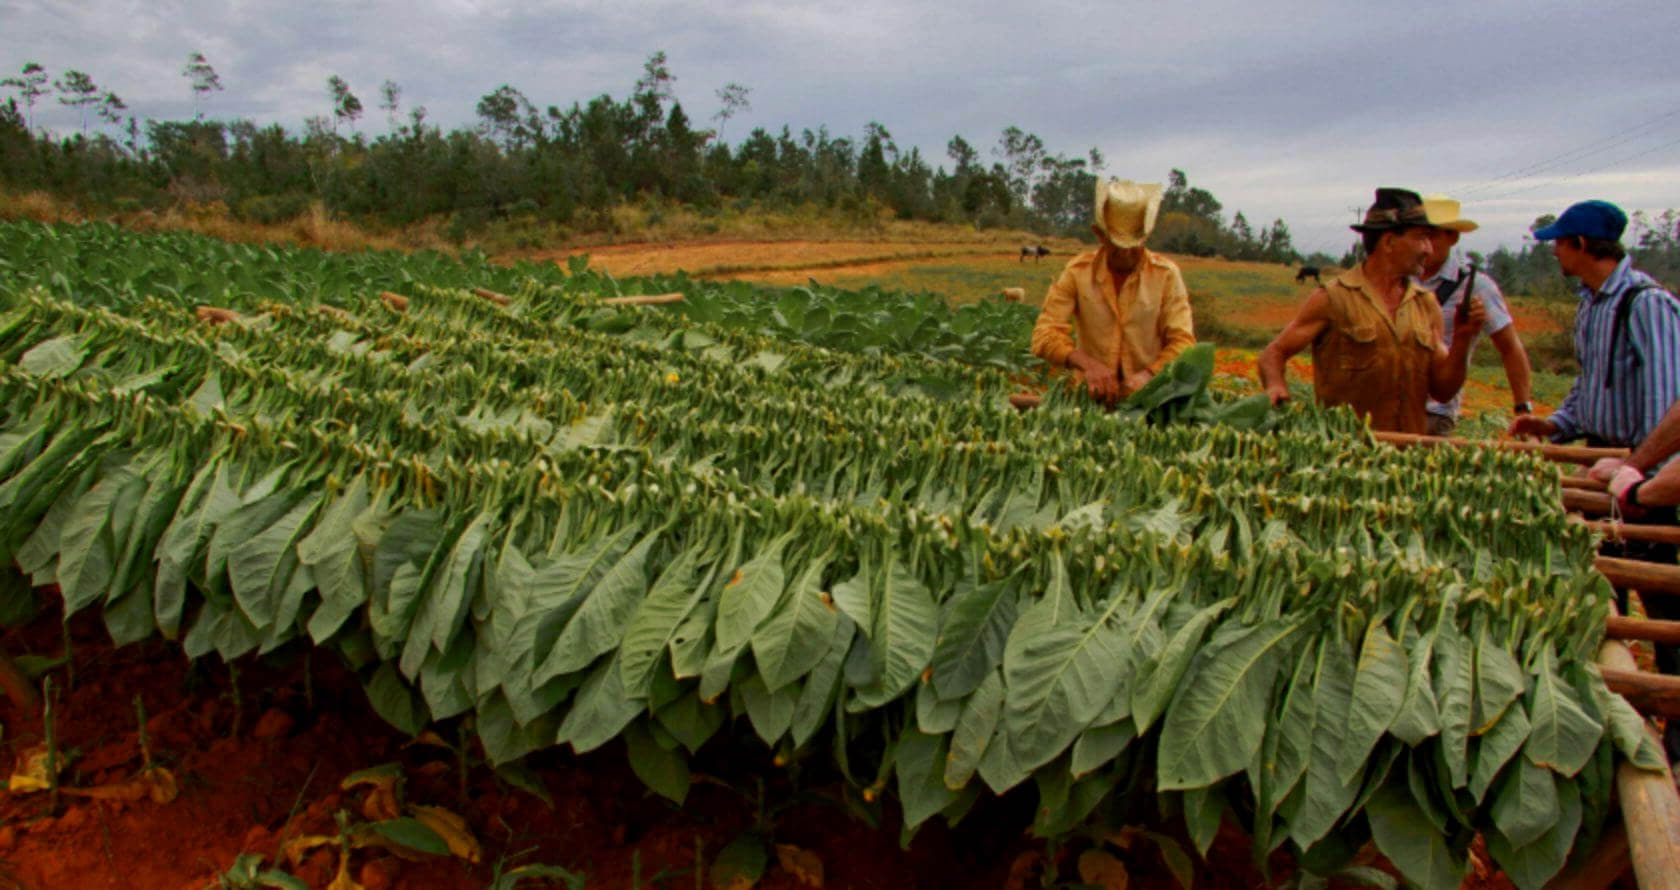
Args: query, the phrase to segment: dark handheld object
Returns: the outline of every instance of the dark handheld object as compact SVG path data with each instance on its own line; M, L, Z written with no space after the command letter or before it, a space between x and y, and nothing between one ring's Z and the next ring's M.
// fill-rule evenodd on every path
M1478 267L1472 264L1465 278L1465 285L1464 294L1456 308L1455 317L1455 324L1464 322L1469 316L1471 298L1473 297L1476 277L1479 271Z

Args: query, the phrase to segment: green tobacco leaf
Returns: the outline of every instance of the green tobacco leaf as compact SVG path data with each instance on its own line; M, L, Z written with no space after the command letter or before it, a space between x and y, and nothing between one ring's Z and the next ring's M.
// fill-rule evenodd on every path
M937 609L930 590L895 556L881 572L875 612L876 625L869 641L872 662L875 668L875 682L857 691L859 705L877 707L897 697L919 680L933 654L937 616Z
M663 532L662 528L647 535L612 566L588 592L533 677L534 683L543 683L554 677L583 669L600 655L619 646L623 639L627 625L638 604L649 592L646 566L649 554Z
M972 585L960 589L949 598L943 608L939 636L932 662L932 683L942 700L960 699L972 693L995 667L1002 662L1005 644L1011 627L1015 624L1018 611L1017 587L1005 579L986 584Z
M555 740L556 744L571 744L576 753L585 753L604 744L617 736L630 721L645 710L645 703L626 695L622 685L617 656L605 660L593 670L579 691L571 709L563 720Z
M1107 764L1120 754L1136 737L1135 727L1128 718L1118 723L1090 728L1084 731L1075 742L1071 753L1070 772L1076 778L1080 778Z
M67 518L60 533L58 582L64 597L66 614L71 614L106 597L113 579L116 557L109 528L111 510L122 489L138 477L125 468L107 476L81 496Z
M1431 666L1436 634L1432 632L1409 650L1410 666L1405 695L1398 714L1390 726L1389 731L1407 744L1415 747L1441 731L1440 707L1431 677Z
M1367 631L1359 657L1347 727L1337 767L1338 779L1347 783L1360 770L1380 739L1400 713L1407 686L1408 663L1404 651L1382 623L1374 620Z
M1584 810L1579 789L1575 783L1561 780L1557 782L1559 805L1559 815L1541 836L1528 844L1517 847L1497 829L1485 833L1488 850L1497 864L1520 890L1542 890L1563 868L1577 840L1577 834L1582 824Z
M1036 767L1061 754L1104 708L1124 666L1123 638L1116 613L1124 601L1117 596L1103 612L1087 614L1062 606L1050 594L1027 609L1009 636L1004 653L1005 727L1012 748L1026 768Z
M708 874L712 886L724 890L745 890L754 886L763 876L768 864L768 855L764 839L755 832L750 831L736 838L723 848L709 868Z
M1488 637L1485 627L1475 647L1476 677L1474 715L1471 734L1478 735L1487 731L1498 719L1507 707L1524 694L1526 683L1523 672L1515 657Z
M840 615L825 599L821 583L823 573L830 560L826 554L807 565L787 591L769 618L752 634L751 647L762 678L769 691L774 692L803 677L821 661Z
M411 736L418 735L425 723L423 706L416 695L391 663L382 663L365 686L365 690L376 713L401 732Z
M773 693L768 689L761 674L753 673L738 685L740 694L745 703L748 716L755 731L767 745L774 746L790 728L798 701L800 689L796 686L784 686Z
M1436 639L1435 687L1440 694L1441 748L1453 787L1464 788L1469 779L1468 746L1472 716L1472 704L1474 692L1473 661L1468 641L1450 624L1443 622Z
M18 361L18 368L25 373L41 378L54 379L65 377L77 370L86 358L88 335L67 335L43 341L25 352Z
M690 775L687 759L680 751L666 749L658 745L642 721L635 721L625 728L624 737L628 747L630 765L638 777L652 790L680 806L684 801L690 786Z
M1522 749L1531 732L1531 724L1526 710L1519 701L1508 708L1504 716L1486 733L1482 736L1476 752L1468 789L1475 800L1480 803L1504 767L1516 753Z
M680 626L706 588L698 574L703 556L701 549L692 547L680 555L663 571L633 612L626 627L620 651L620 663L624 688L633 696L645 697L651 689L654 671L660 667L662 658Z
M1337 776L1336 768L1351 701L1355 662L1348 644L1335 636L1322 641L1313 687L1315 712L1311 753L1302 785L1284 807L1283 811L1291 837L1302 850L1311 848L1327 835L1352 805L1360 790L1360 782L1343 783Z
M931 735L912 729L903 733L899 739L894 760L898 793L902 806L905 826L911 830L955 800L957 795L942 780L942 772L947 760L947 736Z
M725 650L738 649L749 641L753 632L768 615L782 595L786 583L782 552L796 533L787 532L774 540L738 570L725 586L719 598L715 629L718 647Z
M228 556L228 574L236 604L256 628L266 630L275 626L282 598L291 584L299 563L296 556L296 545L319 504L318 497L306 497L266 528L237 546Z
M1455 856L1440 833L1436 831L1412 798L1404 782L1391 780L1375 793L1365 810L1377 847L1401 872L1410 883L1425 890L1455 890L1469 871L1467 862Z
M1536 764L1550 769L1564 776L1572 776L1579 772L1593 754L1603 734L1604 726L1587 713L1576 699L1573 688L1561 681L1554 671L1551 651L1543 648L1536 666L1535 684L1530 705L1532 729L1524 749L1525 756Z
M1556 784L1550 771L1531 763L1525 758L1518 758L1495 788L1491 809L1493 822L1503 836L1515 847L1520 848L1537 840L1555 823L1561 813Z
M1222 820L1225 804L1224 794L1214 786L1186 790L1183 795L1184 816L1189 837L1199 854L1205 859Z
M1162 729L1158 765L1160 789L1189 789L1207 786L1244 768L1254 757L1262 742L1274 685L1277 679L1284 646L1300 627L1296 622L1279 620L1248 629L1218 648L1199 653L1196 665L1169 706Z
M1628 761L1643 770L1661 772L1665 770L1665 760L1654 743L1646 721L1621 695L1611 695L1608 702L1609 728L1616 747Z
M1174 633L1146 681L1133 686L1132 715L1141 735L1148 730L1173 696L1184 673L1188 668L1206 629L1222 612L1234 603L1235 599L1231 598L1210 605L1202 609Z
M952 734L947 762L944 768L944 780L947 787L957 791L966 785L975 773L988 746L993 740L1002 717L1005 691L1001 671L994 670L983 679L981 684L967 700L964 709Z
M829 640L824 642L824 657L808 675L801 689L790 729L794 745L802 747L810 740L832 711L834 700L841 686L841 674L844 661L856 635L856 627L843 613L838 618Z

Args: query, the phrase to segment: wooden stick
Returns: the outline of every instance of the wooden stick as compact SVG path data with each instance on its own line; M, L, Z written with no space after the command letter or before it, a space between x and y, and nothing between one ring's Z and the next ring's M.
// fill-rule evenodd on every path
M409 304L409 298L405 296L389 291L382 291L379 298L389 307L398 312L406 312Z
M1611 639L1626 640L1643 640L1671 644L1680 644L1680 621L1612 616L1607 619L1606 628L1606 636Z
M649 295L635 295L607 298L601 301L603 305L655 305L682 302L685 298L684 294L677 292L663 294Z
M471 291L476 295L500 306L508 306L511 302L511 298L503 294L485 288L475 287Z
M1607 483L1591 477L1571 475L1560 476L1560 485L1562 488L1601 492L1607 491Z
M1639 887L1643 890L1680 890L1680 794L1676 791L1672 774L1667 766L1659 773L1642 770L1625 761L1617 765L1616 786L1624 823L1627 831L1630 855ZM1602 671L1635 672L1636 663L1625 644L1607 639L1601 646L1598 659ZM1664 751L1660 740L1647 723L1646 731L1657 744L1657 751Z
M1615 557L1600 556L1595 559L1594 567L1616 587L1636 590L1643 594L1680 594L1680 565L1668 565Z
M1011 405L1019 410L1025 411L1038 406L1042 400L1039 395L1032 393L1014 393L1009 396L1009 401Z
M195 316L200 321L213 326L239 320L240 314L234 310L204 305L200 305L195 308Z
M1594 448L1510 440L1478 440L1429 436L1403 433L1378 431L1373 433L1376 439L1401 447L1420 446L1442 446L1495 448L1500 450L1534 452L1551 461L1564 463L1591 464L1604 457L1626 458L1630 452L1625 448Z
M1561 489L1561 500L1565 509L1591 516L1605 516L1611 513L1613 498L1606 492L1595 492L1574 488Z
M1582 525L1602 534L1609 540L1635 540L1665 543L1680 544L1680 526L1621 523L1609 520L1595 520L1587 519L1579 515L1571 514L1569 518L1572 522Z

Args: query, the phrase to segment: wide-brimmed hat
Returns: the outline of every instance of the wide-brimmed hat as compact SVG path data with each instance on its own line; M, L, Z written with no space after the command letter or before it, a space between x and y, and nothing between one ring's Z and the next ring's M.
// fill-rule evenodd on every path
M1422 197L1423 206L1430 225L1434 227L1464 233L1472 232L1479 228L1477 223L1461 216L1461 207L1460 202L1445 195L1435 194Z
M1574 204L1552 223L1533 232L1533 237L1540 241L1555 240L1562 237L1578 236L1613 242L1619 241L1626 228L1628 217L1620 208L1610 202L1599 200L1589 200Z
M1135 247L1144 243L1154 226L1164 191L1162 184L1148 184L1119 179L1100 180L1096 183L1094 217L1096 226L1103 231L1112 243L1120 247Z
M1389 231L1414 226L1431 226L1421 198L1417 193L1407 189L1380 187L1375 190L1375 200L1367 210L1363 222L1349 227L1361 233Z

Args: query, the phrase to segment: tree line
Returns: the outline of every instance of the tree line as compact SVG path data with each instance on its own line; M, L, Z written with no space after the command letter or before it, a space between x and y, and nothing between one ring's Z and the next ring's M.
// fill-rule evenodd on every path
M630 201L661 201L711 214L726 209L821 207L864 222L888 217L1088 237L1091 196L1106 163L1097 148L1077 157L1050 151L1039 137L1014 126L1004 129L988 156L961 135L952 137L940 162L898 145L885 125L872 121L856 139L826 130L755 129L733 144L723 137L730 119L750 108L750 88L732 83L716 91L719 106L708 127L696 122L673 94L675 79L662 52L650 56L626 100L603 94L585 102L542 106L506 83L478 100L475 125L446 130L429 123L425 106L405 106L401 86L387 79L378 94L386 126L378 133L361 126L367 107L341 76L326 79L327 113L307 119L300 130L243 119L206 119L205 107L224 85L203 53L191 53L181 73L193 94L193 120L141 120L116 93L100 88L87 73L71 69L55 79L37 62L0 81L11 93L0 106L0 184L16 189L45 190L92 210L155 208L181 202L222 202L239 218L269 223L290 219L317 203L344 217L400 226L443 215L463 237L498 219L530 218L585 231L611 230L613 209ZM1281 219L1256 231L1240 212L1226 223L1220 202L1173 170L1155 245L1172 252L1289 262L1299 259ZM82 113L80 130L61 137L34 125L38 105L55 100Z

